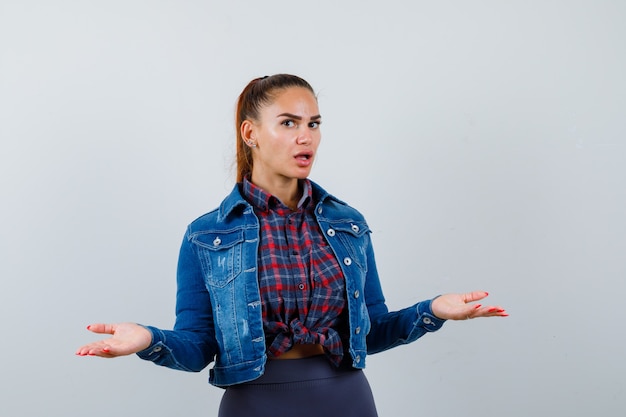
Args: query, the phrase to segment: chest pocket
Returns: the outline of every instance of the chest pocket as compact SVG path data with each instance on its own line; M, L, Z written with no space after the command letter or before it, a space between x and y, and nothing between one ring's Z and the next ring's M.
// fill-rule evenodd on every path
M205 276L206 283L211 286L218 287L224 287L241 273L242 265L242 246L244 239L243 230L236 230L228 232L214 232L198 233L192 237L192 241L197 247L200 260Z
M356 262L359 267L366 272L367 266L367 258L366 256L368 240L365 235L369 232L369 228L365 222L347 222L345 223L336 223L332 224L332 233L329 229L326 234L333 235L339 239L347 251L350 258L350 260L343 259L338 260L341 262Z

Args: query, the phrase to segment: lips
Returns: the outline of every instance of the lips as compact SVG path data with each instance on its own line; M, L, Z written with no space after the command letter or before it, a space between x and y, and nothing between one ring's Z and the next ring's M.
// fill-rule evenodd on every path
M313 159L313 155L314 155L312 151L302 151L304 152L297 153L294 157L299 165L302 166L309 166Z
M296 154L295 159L306 160L311 159L313 155L313 152L307 151L306 151Z

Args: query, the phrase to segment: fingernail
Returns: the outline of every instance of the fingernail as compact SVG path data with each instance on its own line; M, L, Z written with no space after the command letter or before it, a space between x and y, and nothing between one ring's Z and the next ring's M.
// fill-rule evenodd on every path
M91 325L89 325L86 327L88 331L89 330L91 329Z
M494 312L498 309L494 308L492 308L487 311L489 312Z
M474 308L477 309L481 307L482 305L481 304L477 304L477 306L476 304Z
M485 291L485 296L488 296L489 294L489 293Z

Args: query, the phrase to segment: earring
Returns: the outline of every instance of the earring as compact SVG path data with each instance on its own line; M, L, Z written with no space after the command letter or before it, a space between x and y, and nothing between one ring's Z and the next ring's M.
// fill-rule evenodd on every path
M246 142L249 147L254 148L256 147L256 144L252 141L248 141Z

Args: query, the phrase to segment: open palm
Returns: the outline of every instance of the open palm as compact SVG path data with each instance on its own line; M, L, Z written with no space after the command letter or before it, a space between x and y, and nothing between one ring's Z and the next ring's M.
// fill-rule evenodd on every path
M474 304L474 302L481 300L488 296L488 293L484 291L473 291L473 292L458 294L445 294L434 299L431 307L434 314L441 319L452 320L464 320L482 317L492 317L497 316L504 317L508 316L506 310L499 306L483 306L480 304Z
M87 329L98 334L110 334L110 338L105 339L87 344L79 348L75 353L80 356L87 356L114 357L127 355L135 353L147 348L150 345L152 336L147 329L137 324L133 323L104 324L99 323L88 326Z

